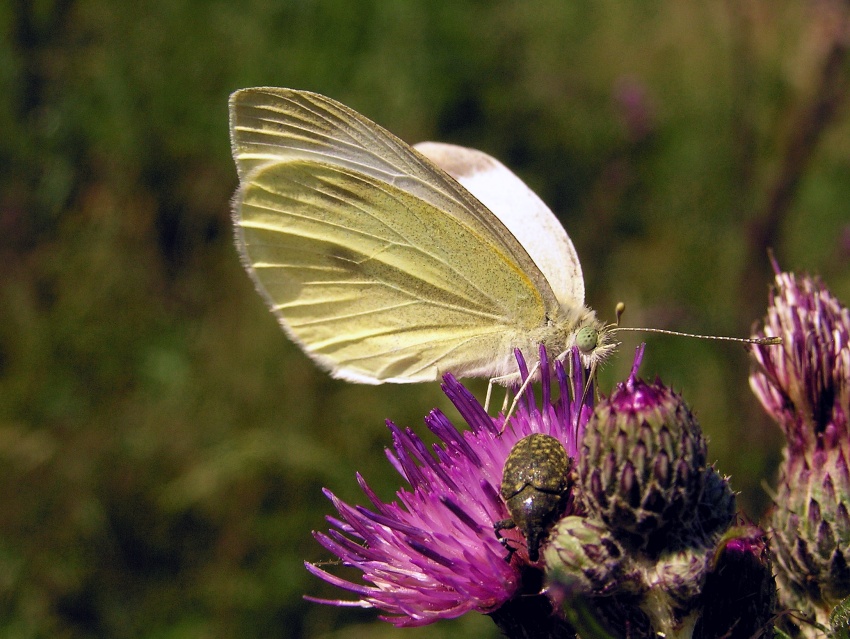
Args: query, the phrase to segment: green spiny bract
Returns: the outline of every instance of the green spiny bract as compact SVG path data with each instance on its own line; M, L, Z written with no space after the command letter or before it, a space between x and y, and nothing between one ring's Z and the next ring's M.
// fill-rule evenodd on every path
M774 534L773 547L775 553L783 603L790 607L799 608L813 615L819 623L825 624L834 606L850 594L850 517L847 510L850 499L850 478L844 446L827 451L820 451L810 462L803 456L793 456L785 460L776 506L769 517Z
M737 510L735 494L732 490L728 479L717 472L714 467L707 469L704 479L703 491L698 504L697 520L706 540L718 539L725 533L735 517Z

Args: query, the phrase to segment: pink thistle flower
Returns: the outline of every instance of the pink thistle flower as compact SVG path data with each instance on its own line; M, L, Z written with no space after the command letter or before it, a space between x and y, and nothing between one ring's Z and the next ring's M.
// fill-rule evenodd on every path
M775 504L769 519L772 530L772 543L782 606L803 611L809 619L825 626L835 605L850 594L850 432L847 425L850 412L850 313L818 279L781 272L775 264L776 282L765 322L765 332L783 337L783 346L756 347L755 353L759 368L750 377L751 386L769 414L776 420L786 437ZM805 635L816 631L797 629Z
M350 506L325 490L340 518L328 517L332 530L313 533L319 543L349 566L362 570L364 583L359 584L337 577L313 564L305 564L310 573L357 596L354 601L307 599L332 605L377 608L385 613L381 618L398 626L418 626L473 611L492 614L524 590L528 572L538 572L537 585L542 581L538 569L530 565L524 540L517 529L506 534L517 551L510 553L494 533L494 524L509 516L499 492L504 464L516 441L535 432L557 437L571 457L576 457L587 420L593 409L593 390L584 393L582 369L577 349L571 354L573 375L567 375L560 361L553 366L560 397L553 399L550 375L542 375L542 403L537 406L531 388L524 394L507 428L503 430L504 417L491 418L468 390L451 375L445 376L442 388L470 427L462 433L437 409L425 419L428 428L442 441L429 450L410 429L401 429L388 421L394 445L387 458L410 486L397 491L397 501L383 503L360 476L356 478L373 507ZM529 374L520 353L516 354L523 379ZM541 348L541 370L550 371L545 351Z
M750 376L751 387L767 411L778 423L785 433L790 448L812 447L818 437L846 441L848 437L848 405L850 401L850 311L835 298L820 280L807 276L798 277L791 273L782 273L774 262L776 279L763 329L757 336L771 335L783 337L783 346L758 346L753 349L759 369Z

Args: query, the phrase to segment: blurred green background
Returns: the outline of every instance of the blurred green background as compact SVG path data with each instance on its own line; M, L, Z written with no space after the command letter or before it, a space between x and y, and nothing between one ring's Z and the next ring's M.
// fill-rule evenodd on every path
M432 138L484 149L512 167L560 215L582 258L590 304L610 320L617 300L627 302L625 324L744 336L765 308L770 273L766 250L771 245L784 268L819 272L842 300L850 300L850 125L847 2L762 0L619 2L260 0L151 0L137 4L104 0L10 0L0 10L0 637L390 637L497 636L494 625L479 614L417 630L397 630L367 612L307 604L301 595L341 596L306 573L301 562L329 559L311 536L331 510L320 489L363 504L353 476L359 469L386 500L399 484L384 457L386 417L424 432L421 419L432 406L447 407L437 385L362 387L333 381L288 342L242 270L232 240L228 202L237 184L227 132L227 96L235 89L256 85L288 86L322 92L358 110L409 142ZM649 336L643 376L659 375L686 395L710 437L710 455L731 478L747 514L757 518L770 501L761 481L772 480L782 444L748 392L748 357L740 346ZM602 376L603 391L626 375L638 338L629 338Z

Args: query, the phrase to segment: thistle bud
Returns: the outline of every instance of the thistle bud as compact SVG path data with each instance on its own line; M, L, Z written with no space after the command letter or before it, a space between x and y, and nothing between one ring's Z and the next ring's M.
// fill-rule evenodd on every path
M847 510L850 499L850 475L845 451L841 447L828 451L817 451L815 463L810 464L800 456L789 456L783 465L784 474L779 488L777 504L771 514L770 521L773 531L778 573L782 586L783 602L790 607L798 607L814 614L819 623L825 623L833 607L842 599L850 595L850 515Z
M709 517L712 529L723 523L728 526L729 508L734 509L734 502L712 476L713 470L706 468L706 443L698 423L680 396L658 382L651 384L632 378L626 383L619 385L610 398L601 401L587 425L578 469L586 508L590 516L602 520L628 547L654 557L663 551L694 544L693 536L703 536L701 516ZM705 485L709 480L711 490L709 502L702 502Z
M704 586L708 567L709 549L700 543L673 551L664 551L654 562L644 562L644 580L648 587L640 605L651 621L653 629L658 636L675 637L690 637L701 613L701 593Z
M607 594L615 587L621 590L628 588L631 581L623 570L626 558L625 551L607 528L601 523L579 516L569 516L561 519L550 532L549 543L544 551L544 562L547 568L547 577L552 581L575 584L582 594Z
M724 534L734 519L737 511L737 506L735 494L732 490L728 479L717 472L715 468L711 467L706 470L703 486L703 490L698 507L698 521L707 541Z
M725 637L729 639L746 639L772 636L774 609L776 602L776 589L767 542L764 532L755 526L742 526L729 529L718 544L708 566L708 571L702 596L704 607L694 634L695 639L713 639L717 637Z
M579 516L569 516L560 520L550 533L549 542L544 551L547 591L555 608L561 610L580 636L601 639L623 636L651 636L651 622L639 604L647 589L643 574L603 523Z

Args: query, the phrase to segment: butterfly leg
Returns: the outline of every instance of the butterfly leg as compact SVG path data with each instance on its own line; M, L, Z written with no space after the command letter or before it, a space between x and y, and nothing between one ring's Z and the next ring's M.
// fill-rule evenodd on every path
M492 378L490 378L486 395L484 406L485 411L489 412L489 408L492 397L493 388L497 385L508 387L522 381L518 373L512 373ZM502 406L502 413L508 408L508 395L506 392L506 396Z
M514 399L508 411L505 415L505 419L499 434L504 432L508 425L510 419L515 411L522 396L534 378L535 375L540 368L540 361L538 360L534 365L518 390L514 396Z
M495 380L490 378L488 385L484 405L484 409L489 415L489 407L490 403Z

